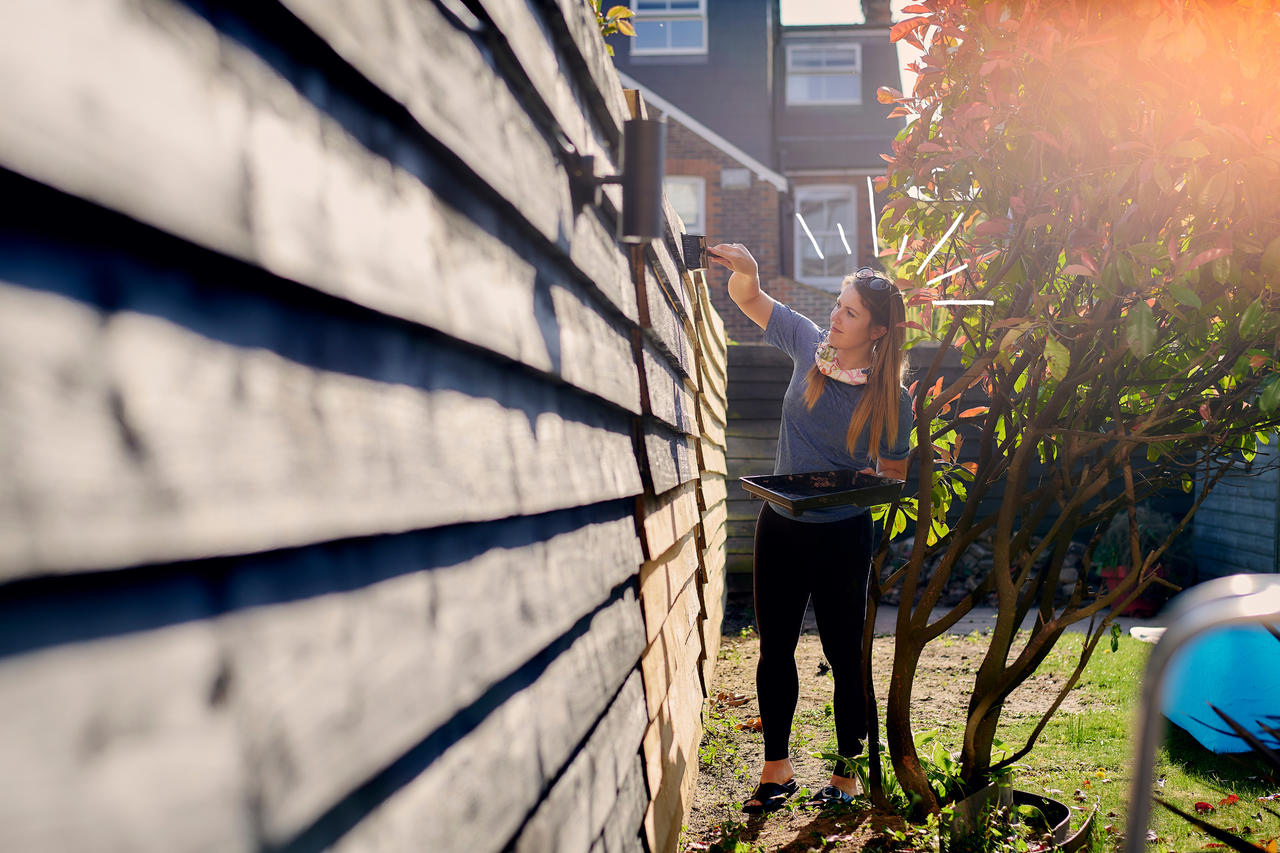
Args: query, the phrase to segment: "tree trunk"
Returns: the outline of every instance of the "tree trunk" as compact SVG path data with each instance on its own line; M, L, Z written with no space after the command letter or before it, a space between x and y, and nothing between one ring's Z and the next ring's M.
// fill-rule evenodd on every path
M890 755L897 779L914 803L912 819L923 820L926 814L938 811L938 804L915 749L910 713L912 687L921 648L914 644L909 646L899 643L896 648L886 706L886 732ZM905 601L901 606L910 606Z

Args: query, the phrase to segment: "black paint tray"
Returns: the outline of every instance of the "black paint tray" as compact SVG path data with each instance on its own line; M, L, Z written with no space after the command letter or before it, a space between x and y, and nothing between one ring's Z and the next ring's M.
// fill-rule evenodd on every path
M798 516L807 510L846 506L868 507L890 503L899 496L904 486L904 481L848 470L832 471L785 475L764 475L739 478L743 488L756 498L764 499L788 511L793 516Z

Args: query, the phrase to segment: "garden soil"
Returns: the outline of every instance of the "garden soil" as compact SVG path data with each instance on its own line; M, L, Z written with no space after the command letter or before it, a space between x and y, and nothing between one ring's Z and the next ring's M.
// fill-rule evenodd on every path
M755 786L763 759L763 742L760 733L739 727L759 718L754 681L759 645L748 597L730 601L701 749L699 779L680 844L680 850L734 849L732 838L768 851L857 850L880 844L876 841L886 827L902 830L902 819L896 814L876 812L865 797L855 801L855 806L822 811L803 806L804 797L796 796L788 808L760 818L742 814L741 805ZM990 640L981 632L968 635L946 635L929 644L922 654L913 692L912 715L916 733L940 726L955 732L963 724L973 677ZM791 760L802 787L814 793L827 783L831 767L811 753L835 750L834 730L830 714L833 686L810 610L796 653L800 691L791 744ZM1008 718L1043 714L1063 685L1062 676L1033 676L1006 700L1004 714ZM882 715L893 653L892 636L876 636L873 646L873 676L877 701ZM1071 714L1084 710L1075 691L1067 696L1058 713ZM713 701L718 694L747 697L746 703L733 707Z

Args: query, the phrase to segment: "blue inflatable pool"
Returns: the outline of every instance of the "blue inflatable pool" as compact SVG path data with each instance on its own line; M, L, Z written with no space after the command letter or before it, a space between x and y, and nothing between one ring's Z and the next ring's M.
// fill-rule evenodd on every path
M1190 733L1205 747L1216 753L1248 752L1251 748L1227 726L1209 706L1216 706L1270 746L1277 746L1276 738L1266 732L1258 722L1280 730L1280 641L1263 627L1245 627L1209 632L1175 653L1166 672L1161 698L1161 709L1167 718Z

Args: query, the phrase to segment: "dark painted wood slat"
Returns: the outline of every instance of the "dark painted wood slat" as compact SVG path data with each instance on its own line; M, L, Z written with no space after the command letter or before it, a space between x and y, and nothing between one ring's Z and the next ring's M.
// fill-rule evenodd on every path
M593 842L603 837L608 823L621 797L628 796L627 778L633 770L647 724L641 675L637 670L628 679L618 696L583 746L532 815L513 845L513 853L542 853L555 850L564 853L589 853ZM632 833L639 835L643 813L634 813L634 803L623 803L633 815Z
M761 505L761 501L749 499L741 488L737 486L737 491L742 497L736 498L731 487L727 503L730 521L749 521L753 526L759 513Z
M727 556L726 563L726 575L750 575L753 570L753 559L751 554L732 554Z
M668 240L666 238L646 243L644 251L646 260L652 267L665 294L683 322L692 323L693 319L692 306L684 287L680 272L681 262L677 261L678 256L671 251ZM663 228L669 239L670 233L669 229Z
M503 850L576 752L632 672L643 645L643 626L636 600L629 594L595 615L588 630L550 663L536 681L495 708L475 729L447 749L425 769L334 844L335 853L363 853L370 850L462 850L487 853Z
M468 33L459 30L433 5L401 0L386 0L375 8L356 0L282 0L283 4L306 23L352 66L407 108L426 131L460 157L474 173L508 200L552 243L573 230L567 177L541 133L509 87L496 73Z
M736 419L753 420L771 419L776 421L781 418L782 408L782 402L781 398L761 400L741 400L731 399L727 408L727 418L731 421Z
M31 655L0 657L0 780L41 779L27 787L3 784L9 811L0 826L0 849L13 852L67 849L90 851L200 849L257 850L281 845L557 640L636 572L640 556L633 520L626 516L556 532L578 521L563 514L488 526L494 546L477 550L463 531L358 540L260 557L215 583L216 594L237 610L209 620L211 591L192 579L170 582L98 600L94 616L112 624L136 610L187 615L172 626L52 647ZM401 574L401 567L479 551L456 564ZM307 596L274 603L304 574ZM371 576L375 582L362 586L349 581ZM81 748L92 731L94 750ZM133 805L118 809L122 795Z
M726 391L727 398L732 401L731 409L747 401L781 401L788 387L788 382L747 382L739 381L735 378L728 383Z
M9 381L0 389L3 410L22 414L3 421L3 444L23 463L9 468L0 503L0 577L79 571L295 546L319 541L543 512L639 494L642 489L626 416L597 406L559 385L540 383L476 354L425 341L378 338L387 355L377 375L401 379L391 383L303 365L260 348L239 347L213 340L159 317L125 311L109 314L53 294L0 285L0 362ZM691 479L687 441L680 456L668 452L662 482ZM66 374L81 377L73 387L58 379Z
M646 420L643 437L647 462L655 493L660 494L697 478L697 460L688 437L671 431L657 423Z
M635 392L627 372L616 369L619 329L587 308L561 329L538 318L534 279L546 281L564 304L584 305L583 288L545 258L504 243L446 204L405 169L371 153L270 68L181 6L166 12L164 28L144 16L120 15L99 22L94 15L72 15L66 28L55 23L56 0L0 37L25 41L26 47L2 48L47 88L20 94L5 86L0 101L14 121L0 128L0 163L177 235L343 299L437 329L545 371L559 373L562 356L573 380L629 409ZM85 60L43 71L48 52L26 52L46 33ZM628 310L618 279L602 276L600 288ZM164 88L146 84L147 99L133 95L134 80L169 80ZM88 100L98 105L91 125L81 110L59 106ZM562 354L561 330L579 343ZM174 35L200 49L176 50ZM619 254L611 238L595 251ZM589 231L586 239L601 240L600 231Z
M744 476L752 476L772 474L774 467L774 459L754 459L728 458L728 479L733 485L730 489L730 498L734 497L733 487L741 488L740 484L736 483L737 478Z
M727 348L728 364L728 370L731 380L737 367L776 367L793 368L793 361L787 354L772 346L760 344L743 344Z
M793 374L793 368L789 360L786 366L766 367L736 366L733 370L734 381L745 384L758 383L782 383L784 387L789 383Z
M728 537L726 543L726 549L729 554L749 554L753 553L754 541L752 537Z
M648 395L649 411L656 418L674 429L687 435L697 435L700 431L698 426L695 399L685 380L656 347L646 340L642 347L642 357Z
M594 845L591 853L644 853L643 834L643 818L648 802L643 761L638 751L632 757L629 771L618 794L617 801L606 822L602 837L603 844Z
M777 438L766 439L744 438L732 436L727 438L726 456L730 458L757 459L764 459L772 461L776 459L778 442Z
M647 308L647 315L642 313L641 322L649 324L645 327L646 335L658 348L665 353L669 362L686 377L696 378L696 359L685 325L668 299L652 270L646 265L639 274L644 277L637 287L642 289Z
M779 435L780 419L733 419L726 422L726 436L753 439L777 439Z
M593 83L593 93L599 96L613 123L620 127L625 120L633 117L628 106L611 57L608 53L606 44L600 34L598 23L590 7L573 0L536 0L539 6L548 10L547 15L548 23L557 28L562 24L569 39L576 48ZM553 14L551 10L559 10L559 15Z

